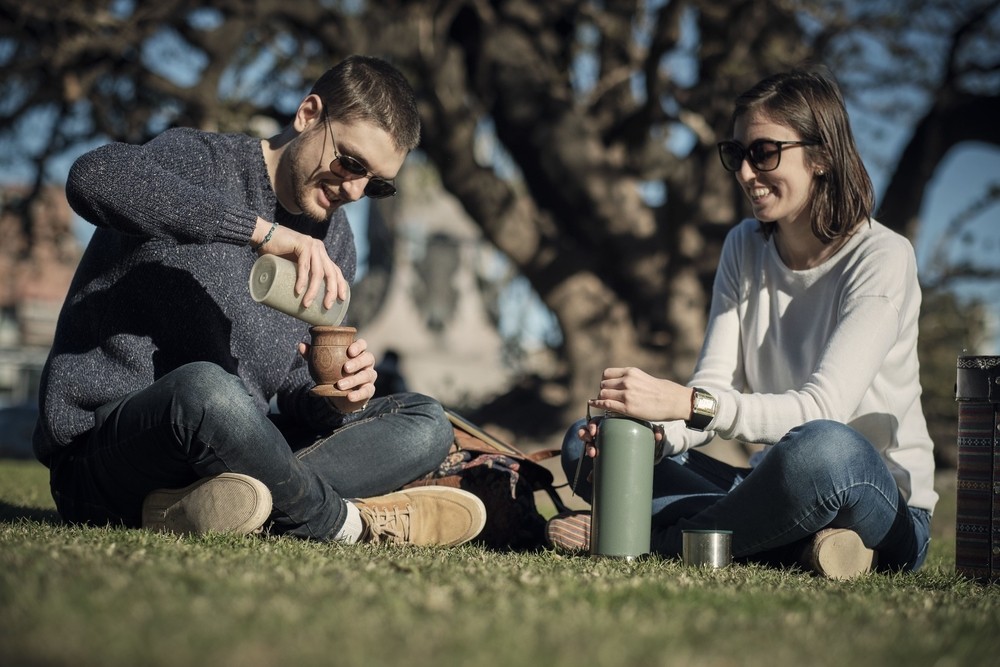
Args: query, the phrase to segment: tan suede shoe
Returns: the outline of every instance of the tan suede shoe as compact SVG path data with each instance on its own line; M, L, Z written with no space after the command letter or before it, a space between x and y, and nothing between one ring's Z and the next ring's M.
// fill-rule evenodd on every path
M871 571L875 563L875 551L866 547L857 533L848 529L828 528L819 531L807 545L801 559L803 565L821 575L832 579L847 580Z
M201 534L209 532L244 534L259 532L272 511L272 497L266 486L255 478L236 473L223 473L199 480L193 484L181 489L160 489L152 492L145 498L142 509L142 526L153 531L183 534Z
M472 493L455 488L440 486L427 486L413 488L376 497L352 501L359 509L364 526L360 542L410 544L424 546L455 546L472 540L482 531L486 521L486 510L482 501Z

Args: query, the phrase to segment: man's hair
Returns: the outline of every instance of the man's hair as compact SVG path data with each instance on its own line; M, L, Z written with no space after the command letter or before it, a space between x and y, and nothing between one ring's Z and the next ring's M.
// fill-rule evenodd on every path
M770 121L790 128L797 132L802 140L818 144L802 147L806 152L806 164L824 173L815 179L811 201L812 228L815 235L825 243L853 234L857 227L870 218L874 209L874 188L856 147L844 101L836 81L822 68L793 70L768 77L737 98L731 122L748 114L757 114ZM761 232L768 239L776 228L774 222L761 222Z
M398 150L409 151L416 147L420 140L420 121L413 90L401 72L385 61L375 57L352 55L327 71L315 83L310 93L318 95L322 100L331 120L346 123L367 121L387 132Z

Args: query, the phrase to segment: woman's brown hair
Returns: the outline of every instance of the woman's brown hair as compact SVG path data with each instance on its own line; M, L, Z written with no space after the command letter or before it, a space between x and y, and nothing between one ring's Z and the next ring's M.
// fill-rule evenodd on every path
M799 69L767 77L737 98L731 121L749 114L759 115L774 123L786 126L797 132L803 141L816 142L815 146L805 147L808 164L816 169L811 202L812 229L815 235L825 243L852 235L857 227L873 215L875 198L873 185L857 150L843 98L835 79L822 69ZM776 230L775 223L761 221L761 230L766 239Z

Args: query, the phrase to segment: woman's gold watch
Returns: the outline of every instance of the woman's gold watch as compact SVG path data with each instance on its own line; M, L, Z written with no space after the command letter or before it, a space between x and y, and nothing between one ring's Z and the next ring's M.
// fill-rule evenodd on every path
M693 430L704 431L716 416L718 404L716 398L705 390L697 387L694 387L692 397L692 413L691 418L685 421L686 427Z

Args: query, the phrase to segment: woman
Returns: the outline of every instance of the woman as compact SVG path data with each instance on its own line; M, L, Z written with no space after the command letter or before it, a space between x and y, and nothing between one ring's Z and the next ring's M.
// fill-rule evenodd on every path
M803 563L829 577L846 578L871 569L915 570L923 563L929 541L929 520L936 501L932 447L921 408L916 347L920 293L913 250L908 241L871 218L874 191L856 148L843 100L836 83L822 72L796 71L768 77L737 99L732 119L733 140L719 143L719 156L750 201L756 220L744 220L727 235L715 281L707 335L693 378L686 387L634 368L606 368L591 409L615 411L653 422L667 457L655 466L652 550L671 557L680 553L682 529L733 529L733 556L762 562ZM590 500L589 476L598 424L581 421L571 428L564 443L563 464L569 479L578 479L577 493ZM693 450L715 437L768 445L752 457L749 468L736 468ZM577 513L550 520L547 533L554 547L588 549L589 513ZM582 474L575 475L582 456Z

